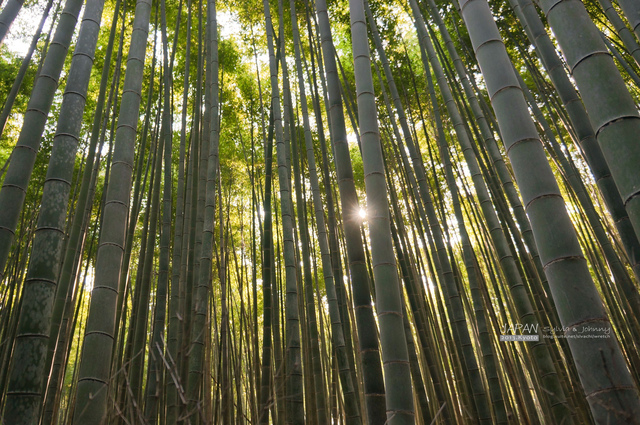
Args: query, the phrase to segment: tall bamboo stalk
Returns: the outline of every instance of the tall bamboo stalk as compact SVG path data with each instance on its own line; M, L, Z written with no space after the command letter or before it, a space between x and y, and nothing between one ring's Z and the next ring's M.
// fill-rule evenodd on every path
M370 64L369 49L363 0L350 0L350 9L352 40L360 132L367 198L367 220L369 225L377 304L376 308L380 331L383 366L385 372L386 404L387 422L391 424L413 424L415 419L408 354L404 330L402 305L398 275L392 241L389 219L389 208L375 102L375 97Z
M149 0L139 0L136 5L136 9L118 122L113 162L104 210L104 216L95 269L95 278L80 365L76 405L73 422L77 424L99 424L103 422L106 415L111 360L114 342L113 338L120 271L124 245L124 233L131 188L132 167L135 136L138 120L144 62L151 9Z

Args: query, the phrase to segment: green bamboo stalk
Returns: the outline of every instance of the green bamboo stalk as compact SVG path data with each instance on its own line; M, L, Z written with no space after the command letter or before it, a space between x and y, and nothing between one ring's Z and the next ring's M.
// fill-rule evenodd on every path
M151 120L154 116L152 108L154 103L153 98L155 91L155 77L157 49L157 36L154 36L152 60L150 66L150 81L147 93L145 112L145 118L141 137L138 145L134 179L133 198L128 218L124 251L123 262L120 271L116 317L116 324L125 323L127 297L130 291L129 284L131 280L130 267L129 268L136 227L142 206L143 195L149 174L149 170L153 169L151 160L154 147L150 147L146 165L144 179L142 176L145 154L150 132L152 132L151 139L156 140L154 130L151 126ZM120 327L116 326L114 338L116 341L120 336ZM141 245L141 250L143 253L146 246L143 241ZM157 24L158 13L156 8L155 24ZM143 262L142 256L138 262L139 267ZM157 118L155 126L160 122ZM147 236L145 232L143 239ZM117 370L120 365L116 365ZM139 280L140 273L137 277Z
M311 267L309 255L308 232L301 230L307 226L304 213L304 203L302 195L303 190L300 175L296 118L293 111L289 73L285 55L281 56L284 141L287 154L287 166L290 172L289 180L293 179L293 185L296 201L296 217L292 217L294 238L294 244L296 248L295 257L302 259L297 264L296 272L299 277L298 282L298 308L300 322L304 325L300 327L302 347L303 379L306 416L304 421L310 425L326 422L326 402L322 388L322 377L320 368L317 323L313 297ZM279 0L278 4L280 41L283 51L286 51L284 36L284 2Z
M320 360L320 351L318 338L317 315L316 317L311 268L309 237L307 233L308 225L305 213L301 175L301 168L299 154L299 145L295 129L295 121L291 120L290 126L291 130L291 147L295 190L296 194L296 208L303 266L302 283L304 298L300 297L302 308L306 307L306 317L304 321L307 329L310 353L310 359L312 375L313 389L309 392L314 396L315 406L314 416L319 424L327 424L327 412L323 378ZM297 17L295 13L295 4L290 3L292 30L294 34L294 46L298 49L296 56L299 82L300 98L306 105L306 96L303 97L304 83L300 66L299 41L299 35L297 29ZM287 91L288 77L286 62L283 60L282 66L285 91ZM302 112L308 129L308 112Z
M407 340L407 345L410 362L412 381L414 385L419 407L416 412L417 419L422 419L422 423L430 423L434 420L429 408L424 382L421 372L416 347L407 313L406 304L403 304L403 322L405 329L405 337ZM407 282L410 279L405 257L402 251L393 220L390 223L395 247L402 272L402 278L405 283L405 287L408 286Z
M74 287L77 277L78 268L81 261L81 254L93 204L102 148L105 141L110 112L120 82L124 24L121 24L120 39L113 78L109 92L106 108L107 114L102 113L105 109L104 99L110 63L113 46L112 33L110 36L105 57L102 80L97 102L85 169L80 186L74 215L65 249L52 316L52 321L46 366L51 368L44 409L43 423L48 424L52 422L57 410L59 394L58 387L62 381L63 367L62 363L67 355L58 339L59 329L65 332L62 322L70 301L69 294L78 293ZM117 26L118 19L114 18L112 30Z
M210 104L207 109L211 119L209 149L205 158L207 162L204 213L201 254L197 282L195 288L196 292L194 300L195 313L193 317L192 332L192 339L189 360L189 375L187 383L187 398L189 411L195 413L198 405L198 394L204 372L204 340L205 326L211 281L212 259L214 240L214 225L216 202L215 196L218 177L219 163L218 157L220 125L219 121L218 78L218 38L216 8L216 0L208 0L207 5L207 66L208 70L207 89L209 93Z
M369 424L381 424L385 422L385 393L377 337L377 326L374 319L371 302L369 274L366 268L364 250L360 233L360 224L358 200L355 189L340 90L340 85L326 3L324 0L317 0L316 5L327 84L328 105L331 137L343 215L342 217L350 275L352 287L359 346L362 368L366 418Z
M316 168L313 143L310 127L306 94L301 63L301 52L295 3L290 0L290 5L295 54L297 66L297 73L300 95L300 103L302 111L304 135L312 197L318 232L318 241L321 253L322 267L331 321L332 337L337 359L337 365L345 403L346 423L351 424L357 424L362 423L358 407L345 347L345 341L339 309L332 267L326 227L320 193L319 183ZM326 423L326 418L319 417L320 423ZM318 386L315 391L321 391L324 395L324 389Z
M163 373L164 369L161 358L164 354L164 347L163 338L165 326L167 288L169 281L169 266L172 208L172 172L171 168L172 140L171 99L171 84L170 71L172 67L169 63L166 15L166 1L161 1L161 19L164 66L163 82L164 86L164 100L162 120L161 136L164 140L164 172L162 210L162 220L160 242L160 255L153 326L147 366L148 374L146 386L145 417L150 424L158 423L158 410L162 408L161 401L161 389L163 385Z
M631 80L633 84L628 84L631 86L640 87L640 76L623 55L616 45L610 41L608 37L601 32L601 37L605 45L619 64L620 64Z
M478 329L478 334L481 350L495 417L495 423L507 423L507 417L506 410L496 371L497 367L493 345L491 343L484 314L484 304L479 293L479 280L480 270L477 270L475 257L466 228L460 202L456 180L453 173L447 144L441 120L432 80L427 73L427 81L432 100L434 115L438 132L437 139L441 158L445 168L447 183L453 199L454 212L458 226L463 252L464 261L467 272L467 277L473 300L474 314Z
M154 266L155 243L160 211L160 197L162 166L162 153L165 140L160 132L156 131L156 143L153 155L153 171L147 206L145 214L144 235L139 256L139 260L133 296L133 303L129 323L128 342L123 360L125 381L121 390L124 396L123 402L125 403L131 417L141 421L144 416L142 410L142 393L145 362L147 334L147 327L152 285L151 283Z
M637 38L640 40L640 5L633 0L618 0L618 3L631 26L635 33Z
M299 322L296 265L293 235L293 211L290 192L290 173L287 164L286 146L284 140L277 70L277 63L274 48L273 31L269 2L265 0L263 4L264 9L269 53L272 106L274 113L274 119L279 182L282 225L284 249L286 292L286 306L285 310L286 322L286 342L285 369L286 377L285 422L292 424L302 424L304 420L304 410L302 388L302 378L300 344L300 327Z
M147 328L152 282L152 273L154 266L154 259L155 244L160 213L160 201L162 169L163 148L166 141L162 132L158 131L157 136L158 140L155 152L155 158L151 192L147 212L148 227L145 232L146 238L146 248L138 266L138 272L134 295L134 303L130 323L131 347L130 359L125 357L124 361L130 364L124 367L128 376L126 393L131 396L131 403L127 403L127 407L135 409L133 413L143 418L142 412L138 411L138 406L142 407L142 394L147 334ZM163 94L168 87L163 86Z
M377 303L376 307L380 331L383 365L385 376L387 422L391 424L413 424L415 419L408 353L404 331L403 317L399 283L389 221L389 207L375 103L375 98L370 63L366 20L363 0L353 0L349 2L351 20L352 40L360 132L367 198L367 220L370 226L371 250Z
M418 210L417 216L415 219L415 225L420 229L423 225L426 230L430 224L425 216L424 209L419 201L420 197L417 186L416 180L410 169L409 161L405 152L392 143L394 158L401 157L403 166L401 175L404 184L413 188L413 193L407 190L404 194L405 199L411 197L411 207L407 201L407 211ZM428 363L435 366L435 361L426 335L423 335L424 329L424 325L421 317L415 317L420 310L416 305L416 299L421 296L416 294L416 290L411 279L408 280L403 277L413 311L416 328L421 337L421 343ZM399 145L402 140L393 115L386 90L383 90L386 109L392 125L394 134ZM437 372L431 369L431 377L438 392L438 402L443 404L445 399L439 386L440 378ZM389 187L392 205L397 218L402 216L397 207L395 190L391 184ZM385 72L390 87L394 85L392 76L385 56L383 56L383 65L385 65ZM381 43L375 29L372 32L376 41L376 45L380 51ZM400 231L404 233L404 226L400 220L397 220ZM376 66L376 71L378 74L378 79L382 81L378 67ZM444 416L449 415L449 409L444 409ZM400 118L404 112L398 109ZM424 231L418 230L422 237ZM394 96L394 100L399 100L399 97ZM423 238L422 242L426 247L426 243ZM387 181L391 181L391 177L387 177ZM393 140L389 134L388 139ZM400 252L398 251L399 261L400 259ZM432 234L428 237L432 240ZM402 104L398 106L402 109ZM397 94L397 90L393 93ZM401 271L403 266L401 263Z
M187 131L187 117L189 93L190 64L191 50L191 0L187 0L187 14L185 60L182 106L178 173L175 214L173 249L171 262L172 266L172 271L170 287L169 316L169 322L167 332L167 356L171 366L170 377L166 382L166 420L168 425L176 425L178 418L178 388L181 384L179 380L178 356L181 343L180 332L180 293L185 280L182 267L182 252L187 236L183 231L185 220L185 158Z
M201 242L202 228L197 226L203 222L199 218L202 214L202 205L199 201L202 192L201 187L207 182L204 182L206 170L202 168L203 163L201 158L208 152L208 145L202 142L209 140L202 135L202 86L204 65L205 61L203 51L203 1L199 0L198 13L198 51L196 84L193 114L193 126L190 157L191 165L187 192L189 207L184 227L189 229L188 244L184 245L188 254L183 257L185 270L184 297L181 303L181 310L183 314L182 333L182 345L178 363L180 368L182 382L186 384L188 380L189 351L192 337L191 332L193 312L193 301L194 275L197 275L197 267L200 253L196 248L199 238Z
M24 0L8 0L7 4L5 4L0 15L0 45L3 43L4 39L8 32L13 22L17 16L21 9L24 3Z
M340 250L338 243L336 213L337 207L334 200L334 195L330 181L329 162L324 127L320 124L317 129L322 157L322 175L324 183L327 208L328 236L335 287L343 330L352 382L357 393L361 394L356 373L351 326L351 321L345 301L347 297L344 283L341 263ZM314 43L313 39L320 38L317 22L307 2L306 12L311 56L310 54L313 104L316 122L323 122L320 104L320 98L316 76L315 57L316 53L319 68L324 69L321 50L317 47L321 42ZM326 97L327 93L326 84L324 73L320 72L320 77L327 118L331 127L331 113L329 109L329 103ZM312 30L311 17L316 24L315 37ZM359 406L360 406L360 399L356 398Z
M86 209L89 204L89 196L94 169L95 157L100 152L96 150L99 140L102 144L104 139L101 135L101 126L103 119L103 112L105 105L107 87L116 28L118 24L120 2L118 0L115 7L116 13L113 21L105 54L99 94L97 100L86 162L72 223L70 235L67 241L56 292L56 298L52 314L52 322L50 336L48 360L46 364L49 368L55 347L58 333L58 328L63 312L65 301L74 276L74 270L77 264L77 250L87 218ZM112 84L109 96L108 112L116 84ZM118 55L114 76L119 73L120 55ZM102 128L106 128L106 118Z
M598 0L599 3L607 17L613 26L618 36L621 39L622 43L640 67L640 46L633 35L625 24L612 4L610 0Z
M138 122L141 87L151 8L149 0L139 0L136 5L136 10L118 122L113 162L106 198L102 228L95 269L95 278L80 365L76 405L73 422L77 424L100 424L105 419L108 395L107 390L113 346L113 338L120 265L122 260L124 241L124 233L131 187L132 166L135 135Z
M159 115L161 109L157 107L157 114L151 114L152 108L151 93L150 89L149 102L146 108L150 115L145 121L143 132L143 137L148 135L149 123L152 119L151 115L155 116L155 124L149 134L150 144L145 169L144 178L142 178L142 161L140 153L145 152L145 147L141 143L135 178L138 194L134 193L133 202L129 216L128 228L125 245L124 263L130 258L133 244L133 234L138 221L137 215L142 209L143 198L142 193L146 188L148 192L144 211L142 231L134 284L129 285L129 267L120 266L121 279L119 284L116 317L116 328L113 341L117 341L111 369L115 371L127 372L117 374L118 385L114 385L117 395L117 405L124 405L125 399L129 395L128 386L130 364L134 340L136 334L135 325L139 311L140 290L142 286L146 255L149 250L149 225L154 186L156 182L156 170L159 139L158 127L160 122ZM108 160L106 178L111 165ZM113 137L110 141L110 151L113 145ZM122 326L128 332L119 332ZM152 61L152 74L156 61ZM102 204L106 195L103 191ZM131 294L131 307L128 309ZM113 133L114 120L111 127ZM160 91L159 102L162 97ZM129 317L126 316L129 309Z
M269 127L269 137L264 139L265 149L265 184L263 208L264 214L262 247L263 313L263 349L261 365L262 369L261 382L259 424L264 425L269 424L269 404L272 393L273 373L271 369L272 359L272 309L272 284L275 284L275 279L272 280L272 274L273 252L272 248L273 242L271 203L272 169L273 161L272 155L273 149L273 127L272 123ZM259 88L261 103L262 105L262 92ZM269 119L270 123L273 118L272 112ZM272 423L277 423L275 417ZM264 134L264 121L262 125Z

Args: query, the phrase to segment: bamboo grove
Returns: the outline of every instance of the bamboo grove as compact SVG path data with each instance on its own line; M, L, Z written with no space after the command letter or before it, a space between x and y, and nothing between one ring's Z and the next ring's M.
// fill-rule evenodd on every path
M313 424L640 424L640 3L635 0L267 0L38 0L0 0L0 227L0 424Z

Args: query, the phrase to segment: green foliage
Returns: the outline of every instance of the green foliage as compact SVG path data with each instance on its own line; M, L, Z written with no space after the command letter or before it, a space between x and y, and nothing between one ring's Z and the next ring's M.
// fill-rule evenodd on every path
M22 117L26 109L30 93L33 86L36 70L33 66L28 69L13 106L11 115L10 115L0 139L0 168L5 164L16 142L22 123ZM0 47L0 101L4 107L4 102L14 83L15 77L22 62L22 58L11 52L4 45Z
M350 148L350 153L352 164L353 169L354 181L356 188L360 193L364 193L365 189L364 178L364 172L362 158L357 143L351 143Z

